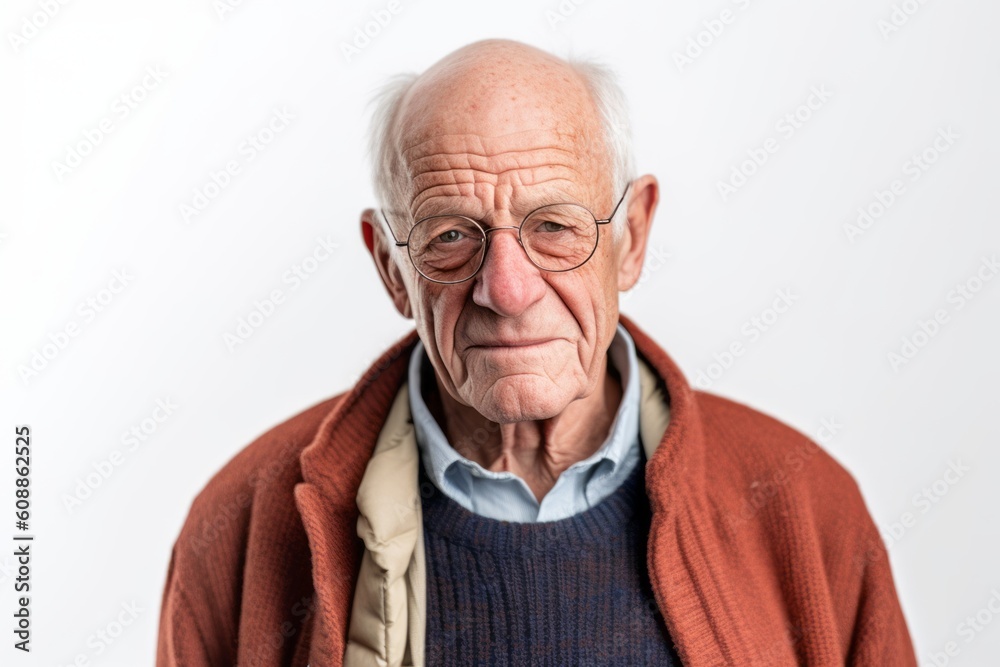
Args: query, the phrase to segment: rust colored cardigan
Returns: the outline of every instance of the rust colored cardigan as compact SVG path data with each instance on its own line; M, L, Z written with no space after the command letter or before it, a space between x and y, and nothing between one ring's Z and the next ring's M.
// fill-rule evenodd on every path
M916 666L916 662L883 545L852 476L807 437L745 406L690 388L680 370L660 347L625 316L620 317L641 357L661 380L670 404L670 423L647 467L647 492L653 514L648 543L648 568L657 604L686 667L733 665ZM390 406L403 381L416 334L412 332L382 355L352 390L316 405L269 431L234 457L196 498L171 555L159 621L157 667L264 666L321 667L342 665L363 544L357 536L357 491Z

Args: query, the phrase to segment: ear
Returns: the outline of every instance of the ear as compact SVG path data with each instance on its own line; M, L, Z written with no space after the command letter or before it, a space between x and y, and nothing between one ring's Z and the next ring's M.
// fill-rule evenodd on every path
M394 243L388 239L384 224L376 216L374 209L366 209L362 212L360 221L362 235L365 245L371 255L381 279L394 305L403 317L411 320L412 314L409 297L401 270L393 257Z
M622 292L632 288L639 279L645 257L651 227L659 199L659 188L657 179L651 175L645 175L632 182L627 201L627 222L618 245L618 289Z

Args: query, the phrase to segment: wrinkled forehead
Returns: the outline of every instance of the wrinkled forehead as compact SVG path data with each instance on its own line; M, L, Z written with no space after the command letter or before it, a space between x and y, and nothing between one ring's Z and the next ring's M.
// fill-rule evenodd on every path
M520 183L527 185L544 178L543 172L563 168L585 174L599 166L600 146L594 151L591 134L571 125L516 130L510 133L494 134L472 128L462 132L448 130L411 135L411 144L401 146L401 156L410 179L442 179L457 178L456 172L479 172L497 177L515 172Z
M493 209L505 209L516 215L525 213L548 201L593 201L599 196L606 172L586 152L582 135L572 130L566 133L555 130L526 130L505 135L449 134L435 135L404 149L406 203L414 217L452 211L478 218L488 218Z
M603 126L591 96L584 83L574 72L556 67L541 67L527 70L488 70L474 77L465 71L449 76L447 72L437 73L428 81L418 80L405 99L399 121L398 146L405 170L410 179L426 178L429 174L465 169L496 173L519 169L518 179L533 179L532 169L561 168L576 171L582 178L598 178L608 162Z

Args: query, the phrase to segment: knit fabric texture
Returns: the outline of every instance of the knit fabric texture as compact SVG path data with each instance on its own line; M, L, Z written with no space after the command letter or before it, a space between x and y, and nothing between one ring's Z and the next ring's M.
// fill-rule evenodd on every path
M502 521L474 514L434 487L421 469L421 487L425 544L428 566L426 664L446 667L462 665L574 665L680 665L649 585L645 562L650 513L644 490L643 461L610 496L591 508L567 518L549 522L525 523Z

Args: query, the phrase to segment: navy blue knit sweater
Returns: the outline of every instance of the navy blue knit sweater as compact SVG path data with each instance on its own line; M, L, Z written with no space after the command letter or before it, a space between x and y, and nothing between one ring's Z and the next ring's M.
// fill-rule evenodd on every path
M437 490L420 467L425 546L428 561L426 663L435 667L478 665L549 665L553 666L618 665L680 665L652 594L646 571L646 544L650 513L644 489L643 461L614 493L592 508L563 520L538 523L514 523L482 517L470 512Z

